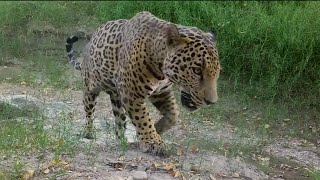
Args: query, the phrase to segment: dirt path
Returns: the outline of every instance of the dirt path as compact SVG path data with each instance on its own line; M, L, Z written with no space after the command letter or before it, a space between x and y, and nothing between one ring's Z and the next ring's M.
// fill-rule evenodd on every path
M224 127L217 129L210 129L209 125L198 131L194 122L190 123L180 120L178 124L166 134L164 138L170 146L176 149L172 155L166 158L153 156L140 152L136 145L135 130L130 124L126 133L130 143L128 148L118 144L113 134L113 118L108 97L104 94L100 95L97 106L95 125L97 133L97 140L79 139L77 135L84 125L84 114L81 99L82 95L81 91L66 90L58 92L53 89L36 89L22 85L0 84L0 96L9 100L28 97L27 101L30 101L46 111L47 121L46 130L51 133L63 123L67 124L70 137L74 137L77 146L75 155L63 154L59 161L55 161L55 153L49 149L43 154L36 154L26 155L21 158L27 163L26 168L35 170L34 179L127 179L143 179L145 175L150 179L211 179L309 179L300 173L303 168L309 168L320 169L320 156L319 145L309 144L308 148L304 147L308 142L296 139L281 141L263 147L265 155L258 155L248 158L254 160L252 164L248 164L244 157L227 157L218 153L215 149L203 150L193 145L191 141L184 141L190 139L199 141L201 137L206 137L206 141L213 141L210 143L221 143L225 146L231 143L242 142L255 143L255 138L242 138L233 133L231 129ZM269 165L271 156L276 159L277 164L272 164L272 172L268 176L254 165ZM10 159L0 162L10 168L14 161ZM157 120L158 116L153 108L151 115ZM62 122L58 119L67 119Z

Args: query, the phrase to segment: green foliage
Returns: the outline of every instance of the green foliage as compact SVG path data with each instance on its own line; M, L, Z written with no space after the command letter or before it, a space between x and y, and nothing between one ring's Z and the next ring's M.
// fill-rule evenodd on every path
M320 171L312 171L314 172L309 172L308 175L309 175L315 180L320 180Z
M6 103L0 103L0 110L1 108L0 115L0 153L4 152L8 153L13 151L14 152L21 150L21 149L29 151L35 148L42 148L48 144L48 137L46 133L44 133L43 126L44 126L43 119L40 115L40 112L34 111L36 110L31 111L27 108L18 108L10 105ZM16 119L20 117L22 119Z
M0 154L2 159L14 159L14 163L11 170L1 169L0 172L0 179L21 179L20 177L25 174L26 168L26 160L21 157L35 153L41 154L38 159L41 159L48 154L48 150L54 152L55 158L60 159L62 155L69 155L73 156L80 139L73 134L75 126L71 122L67 115L61 117L56 119L57 123L52 130L48 129L47 121L42 115L40 111L33 110L31 113L29 108L18 108L6 103L0 103Z
M320 24L319 13L320 3L314 2L245 2L175 1L158 2L154 1L107 1L105 2L1 2L0 11L5 12L0 15L0 33L1 50L6 50L9 55L22 56L26 54L30 33L28 27L33 24L48 24L67 33L75 31L77 26L86 25L97 27L102 23L110 20L128 18L141 11L149 11L161 18L176 23L191 26L195 26L207 31L218 31L218 44L223 71L223 75L227 76L234 84L236 90L242 90L251 95L267 99L289 98L298 96L309 99L320 97L320 66L318 62L320 54ZM246 84L246 89L240 89L239 84Z
M0 2L0 11L2 12L0 16L0 50L2 56L12 55L21 57L26 55L29 49L27 48L30 44L30 38L32 38L32 31L35 27L33 27L35 23L36 29L37 28L44 29L48 25L49 25L57 29L62 27L65 31L68 27L69 22L73 24L69 28L74 28L75 22L83 23L83 21L87 21L87 18L83 18L85 13L86 13L85 17L89 17L87 13L90 13L90 10L95 6L90 6L94 3L88 3L84 6L78 7L78 5L82 3L70 2Z
M319 96L320 80L320 65L318 62L320 54L320 32L318 27L320 27L319 13L320 4L316 2L210 2L203 1L201 2L141 2L143 1L133 3L123 1L119 2L103 2L98 6L97 13L102 21L121 18L129 18L134 14L140 11L149 11L162 18L180 24L198 27L208 31L213 30L218 31L218 45L224 73L237 83L238 82L251 84L254 88L255 94L268 99L285 95L297 95L298 91L304 95L314 95Z
M3 121L5 121L11 119L27 116L30 117L34 116L39 113L35 111L31 111L35 109L27 108L18 108L6 103L0 101L0 110L1 108L0 115L0 122Z

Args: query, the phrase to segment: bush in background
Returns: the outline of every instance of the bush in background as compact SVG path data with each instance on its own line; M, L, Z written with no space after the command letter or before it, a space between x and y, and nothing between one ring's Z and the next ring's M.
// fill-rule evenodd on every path
M46 22L58 28L68 27L72 29L74 25L84 23L84 17L96 19L96 27L109 20L124 18L130 18L136 13L143 10L148 11L163 19L184 25L195 26L208 31L214 30L218 32L218 43L223 71L223 77L230 80L237 91L245 91L253 96L258 96L265 99L277 99L297 97L316 102L316 98L320 98L320 28L320 3L316 2L208 2L204 1L198 2L191 1L187 2L144 2L122 1L116 2L109 1L105 2L2 2L0 9L3 13L0 14L0 28L1 32L0 39L4 42L0 45L2 50L9 49L11 54L23 56L24 42L28 41L27 24L31 21Z
M314 96L319 97L320 81L320 18L320 3L316 2L204 2L133 2L123 2L103 2L98 6L97 13L100 18L101 22L112 19L129 18L134 14L143 10L149 11L162 18L180 24L199 27L205 30L214 30L218 31L218 39L220 55L224 72L235 84L241 83L250 84L256 92L254 94L268 99L276 97L287 96L301 96L305 97Z

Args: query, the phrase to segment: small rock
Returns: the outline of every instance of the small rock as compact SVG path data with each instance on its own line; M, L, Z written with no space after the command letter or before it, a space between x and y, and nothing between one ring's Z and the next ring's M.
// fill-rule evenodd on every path
M199 174L201 170L200 171L200 166L198 165L192 165L190 169L192 171L193 171L194 174Z
M47 130L52 129L52 125L47 125L42 128L45 130Z
M115 180L132 180L132 177L130 176L128 177L116 177Z
M144 171L135 171L133 174L133 180L147 180L147 173Z
M162 177L158 177L158 176L153 175L151 176L150 176L148 180L162 180L163 178Z
M126 180L133 180L133 178L134 177L130 176L125 179Z
M33 121L25 117L19 117L15 119L16 121L20 123L26 122L33 123L29 121Z
M240 176L236 171L232 176L232 177L237 178L241 177Z
M43 171L43 173L48 174L50 171L48 168L47 169Z
M86 143L90 143L91 141L92 140L85 138L80 139L81 142Z
M142 166L138 166L137 169L137 171L146 171L146 167Z
M31 111L34 111L39 110L39 104L37 104L37 100L38 102L39 100L31 96L23 95L13 95L12 97L11 95L11 100L10 104L15 105L17 107Z

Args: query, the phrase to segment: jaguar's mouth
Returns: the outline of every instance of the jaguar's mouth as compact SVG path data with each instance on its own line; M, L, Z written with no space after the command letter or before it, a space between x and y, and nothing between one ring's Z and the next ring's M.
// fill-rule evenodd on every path
M191 112L196 110L199 108L195 105L197 104L192 100L192 98L191 94L187 93L188 92L181 91L181 102L184 108L185 107L188 111L192 111Z

